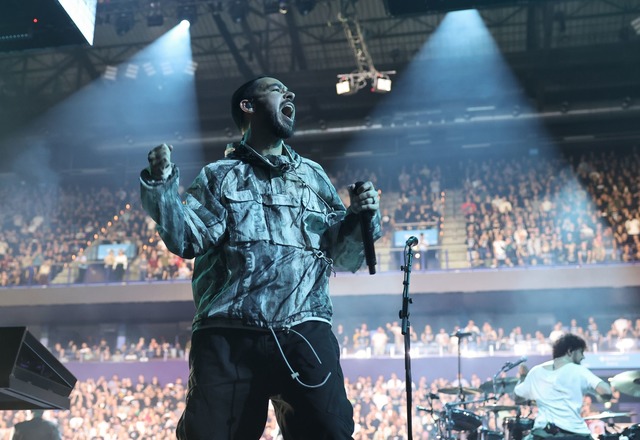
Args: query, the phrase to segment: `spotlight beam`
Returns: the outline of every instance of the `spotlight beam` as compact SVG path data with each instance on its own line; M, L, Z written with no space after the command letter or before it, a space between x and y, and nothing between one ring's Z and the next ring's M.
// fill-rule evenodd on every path
M209 6L211 10L213 19L219 30L221 35L226 43L233 58L236 63L239 70L245 78L251 78L256 76L253 72L240 53L233 39L233 38L220 14L214 9L212 5Z

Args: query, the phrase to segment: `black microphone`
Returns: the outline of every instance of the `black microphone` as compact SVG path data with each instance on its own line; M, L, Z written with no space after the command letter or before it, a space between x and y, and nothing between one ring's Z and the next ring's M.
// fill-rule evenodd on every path
M411 247L412 247L418 244L418 238L414 236L411 236L406 242L406 246Z
M518 360L519 361L513 362L507 362L503 367L503 372L509 371L510 370L527 361L528 359L525 355Z
M471 336L473 335L473 332L464 332L459 330L454 333L450 334L450 336L454 336L459 338Z
M374 212L369 210L362 210L359 214L359 218L361 227L361 231L364 248L366 262L369 269L369 273L373 275L377 272L375 267L377 263L374 244L373 235L371 224ZM355 183L354 191L357 195L358 188L362 186L365 182L359 181Z
M440 399L438 395L434 393L429 392L427 395L430 399Z

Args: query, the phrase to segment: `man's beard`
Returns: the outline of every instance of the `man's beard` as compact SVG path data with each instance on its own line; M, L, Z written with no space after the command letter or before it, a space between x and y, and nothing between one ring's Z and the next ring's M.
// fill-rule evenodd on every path
M291 137L294 133L295 129L295 125L293 122L290 127L289 125L280 121L280 117L277 113L272 116L271 121L272 126L275 134L278 138L283 139L287 139Z

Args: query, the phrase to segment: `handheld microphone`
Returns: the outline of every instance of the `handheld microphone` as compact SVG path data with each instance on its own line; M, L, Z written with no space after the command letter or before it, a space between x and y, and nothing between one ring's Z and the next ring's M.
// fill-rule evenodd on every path
M359 213L359 217L366 262L371 276L377 272L375 267L377 263L373 237L373 232L371 226L371 222L374 214L373 211L368 210L364 210ZM365 183L362 180L355 183L354 192Z
M527 361L528 359L525 355L515 362L507 362L503 367L503 372L509 371L510 370Z
M406 246L411 247L412 247L418 244L418 238L414 236L410 236L408 240L406 242Z

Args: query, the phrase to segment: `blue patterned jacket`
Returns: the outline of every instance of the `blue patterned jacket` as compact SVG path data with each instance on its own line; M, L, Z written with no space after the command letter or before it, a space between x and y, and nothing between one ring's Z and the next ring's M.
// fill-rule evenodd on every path
M164 182L154 182L146 169L141 174L141 197L144 208L157 224L157 230L170 251L184 258L195 258L192 284L196 313L193 324L194 330L211 326L234 326L268 328L286 328L308 320L317 320L331 323L332 307L328 289L331 272L335 269L357 272L364 261L364 252L359 233L357 216L346 210L332 184L320 165L299 155L285 144L282 156L263 156L244 144L236 143L228 146L225 158L204 167L191 185L183 202L178 194L179 172L175 164L171 176ZM377 213L371 221L375 239L380 237L380 217Z

